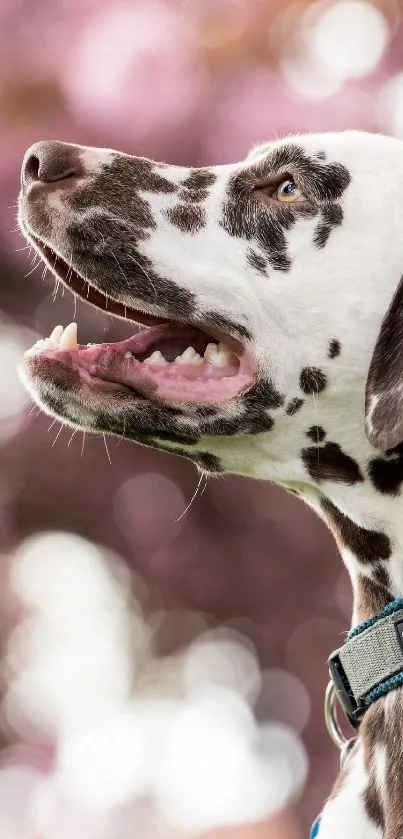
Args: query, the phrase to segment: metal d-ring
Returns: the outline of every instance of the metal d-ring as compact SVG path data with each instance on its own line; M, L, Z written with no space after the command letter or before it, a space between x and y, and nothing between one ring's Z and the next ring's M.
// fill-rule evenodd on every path
M336 701L337 697L333 682L330 681L326 690L324 708L326 727L331 739L334 744L340 751L340 765L342 769L350 753L356 742L356 737L349 739L343 733L339 724L336 711Z
M333 682L330 681L326 690L324 706L324 712L326 727L330 737L335 746L341 751L349 740L343 733L339 724L336 711L336 694Z

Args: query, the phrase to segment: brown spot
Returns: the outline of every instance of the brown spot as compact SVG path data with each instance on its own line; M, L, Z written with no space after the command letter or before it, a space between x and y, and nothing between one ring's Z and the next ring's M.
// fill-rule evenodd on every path
M359 575L357 582L356 607L359 623L373 617L378 612L382 610L393 598L389 590L375 580ZM376 564L375 573L376 577L378 570L383 567Z
M187 233L194 234L200 231L206 224L206 214L203 208L195 206L183 204L178 204L177 206L166 211L166 214L172 224L179 228L182 232Z
M209 169L196 169L191 172L182 183L182 186L190 191L204 190L212 186L217 181L217 175Z
M363 477L356 461L342 450L339 444L332 442L327 442L323 447L312 447L302 450L301 455L304 465L312 479L319 483L323 481L335 481L344 483L351 485L363 481Z
M322 508L327 517L330 527L334 530L336 537L340 543L350 549L357 559L364 563L374 563L389 559L392 553L390 540L387 535L379 531L368 530L358 525L346 516L328 499L324 498L321 503Z
M307 395L313 394L321 392L325 389L327 382L326 376L319 368L313 367L306 367L301 370L299 382L302 391Z

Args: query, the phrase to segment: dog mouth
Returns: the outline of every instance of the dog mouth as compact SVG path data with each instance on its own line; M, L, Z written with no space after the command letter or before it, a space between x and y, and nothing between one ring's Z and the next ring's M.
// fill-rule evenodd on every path
M34 366L36 375L40 375L42 360L48 379L54 363L60 377L60 369L65 367L67 373L74 371L84 385L95 391L112 393L123 389L169 401L217 404L235 397L251 387L255 379L256 365L250 353L233 337L215 330L213 334L200 327L130 308L96 288L49 247L31 235L34 246L53 274L82 299L110 314L139 324L144 328L128 339L120 342L82 345L78 343L77 324L72 323L67 326L57 325L48 338L39 340L25 355L28 367Z

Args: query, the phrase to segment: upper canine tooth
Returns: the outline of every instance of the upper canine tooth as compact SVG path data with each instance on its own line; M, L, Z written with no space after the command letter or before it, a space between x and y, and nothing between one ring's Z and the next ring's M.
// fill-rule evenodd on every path
M187 347L181 356L176 357L175 362L178 364L189 364L198 365L203 364L203 360L199 354L195 350L192 346Z
M62 325L57 325L53 330L48 340L56 347L58 347L62 335L64 331L64 329Z
M213 343L208 344L205 351L204 356L207 361L217 367L229 365L234 362L234 356L229 347L223 342L221 342L217 345Z
M149 357L145 359L146 362L150 364L160 365L164 365L168 364L168 363L162 354L159 350L155 350Z
M78 350L77 335L77 324L73 322L66 327L63 332L60 338L59 347L60 349L71 350Z

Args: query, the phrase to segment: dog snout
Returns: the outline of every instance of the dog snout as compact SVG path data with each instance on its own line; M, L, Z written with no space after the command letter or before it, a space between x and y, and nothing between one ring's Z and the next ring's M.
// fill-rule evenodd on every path
M21 178L22 189L26 192L33 183L44 184L58 184L63 181L66 185L80 174L81 167L77 147L65 143L54 141L42 141L35 144L28 149L25 155L22 167Z

